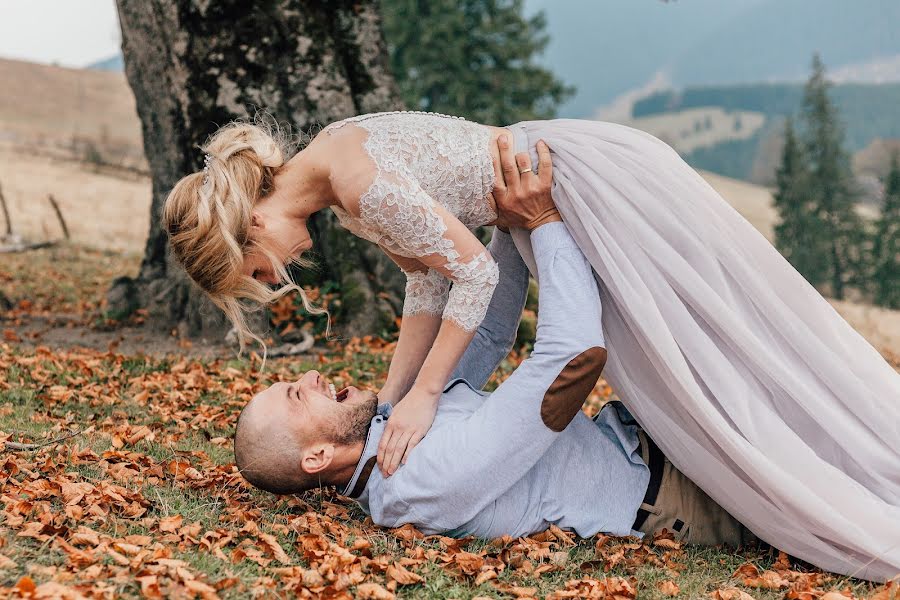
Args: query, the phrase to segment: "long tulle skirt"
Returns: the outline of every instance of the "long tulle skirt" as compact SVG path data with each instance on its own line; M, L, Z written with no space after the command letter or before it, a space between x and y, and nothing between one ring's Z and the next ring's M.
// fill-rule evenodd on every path
M884 580L900 575L900 376L746 220L742 217L667 145L642 131L610 123L575 120L523 122L510 127L519 151L529 150L536 161L534 145L541 138L551 147L554 175L552 194L567 226L595 270L600 285L604 327L609 353L605 376L640 423L678 468L765 542L825 569L870 580Z

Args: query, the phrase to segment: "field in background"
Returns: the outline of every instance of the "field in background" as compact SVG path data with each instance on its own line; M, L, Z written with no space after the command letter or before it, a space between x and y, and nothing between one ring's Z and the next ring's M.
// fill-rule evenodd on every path
M631 119L623 124L648 132L664 141L681 154L692 152L697 149L714 146L724 142L750 139L764 125L766 118L763 113L748 111L727 111L719 107L702 107Z

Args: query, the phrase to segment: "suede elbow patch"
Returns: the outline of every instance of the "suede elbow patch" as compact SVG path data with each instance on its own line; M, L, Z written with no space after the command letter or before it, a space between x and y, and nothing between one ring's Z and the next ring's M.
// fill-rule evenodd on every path
M597 382L605 365L607 354L606 348L593 347L576 356L565 366L544 395L540 413L543 423L554 432L561 432L567 427L580 409Z

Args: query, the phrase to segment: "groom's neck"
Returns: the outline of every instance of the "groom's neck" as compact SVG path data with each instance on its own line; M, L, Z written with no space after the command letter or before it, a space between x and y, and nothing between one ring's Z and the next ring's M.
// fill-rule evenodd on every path
M332 484L339 488L346 487L352 478L364 449L364 442L359 442L346 446L342 446L336 449L335 453L335 457L332 463L331 475L330 479Z

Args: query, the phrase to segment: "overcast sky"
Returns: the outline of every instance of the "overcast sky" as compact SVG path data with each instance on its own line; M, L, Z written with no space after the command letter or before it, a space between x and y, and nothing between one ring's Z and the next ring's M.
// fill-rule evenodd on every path
M0 0L0 58L13 58L72 67L80 67L109 57L119 52L120 38L116 10L113 0Z

